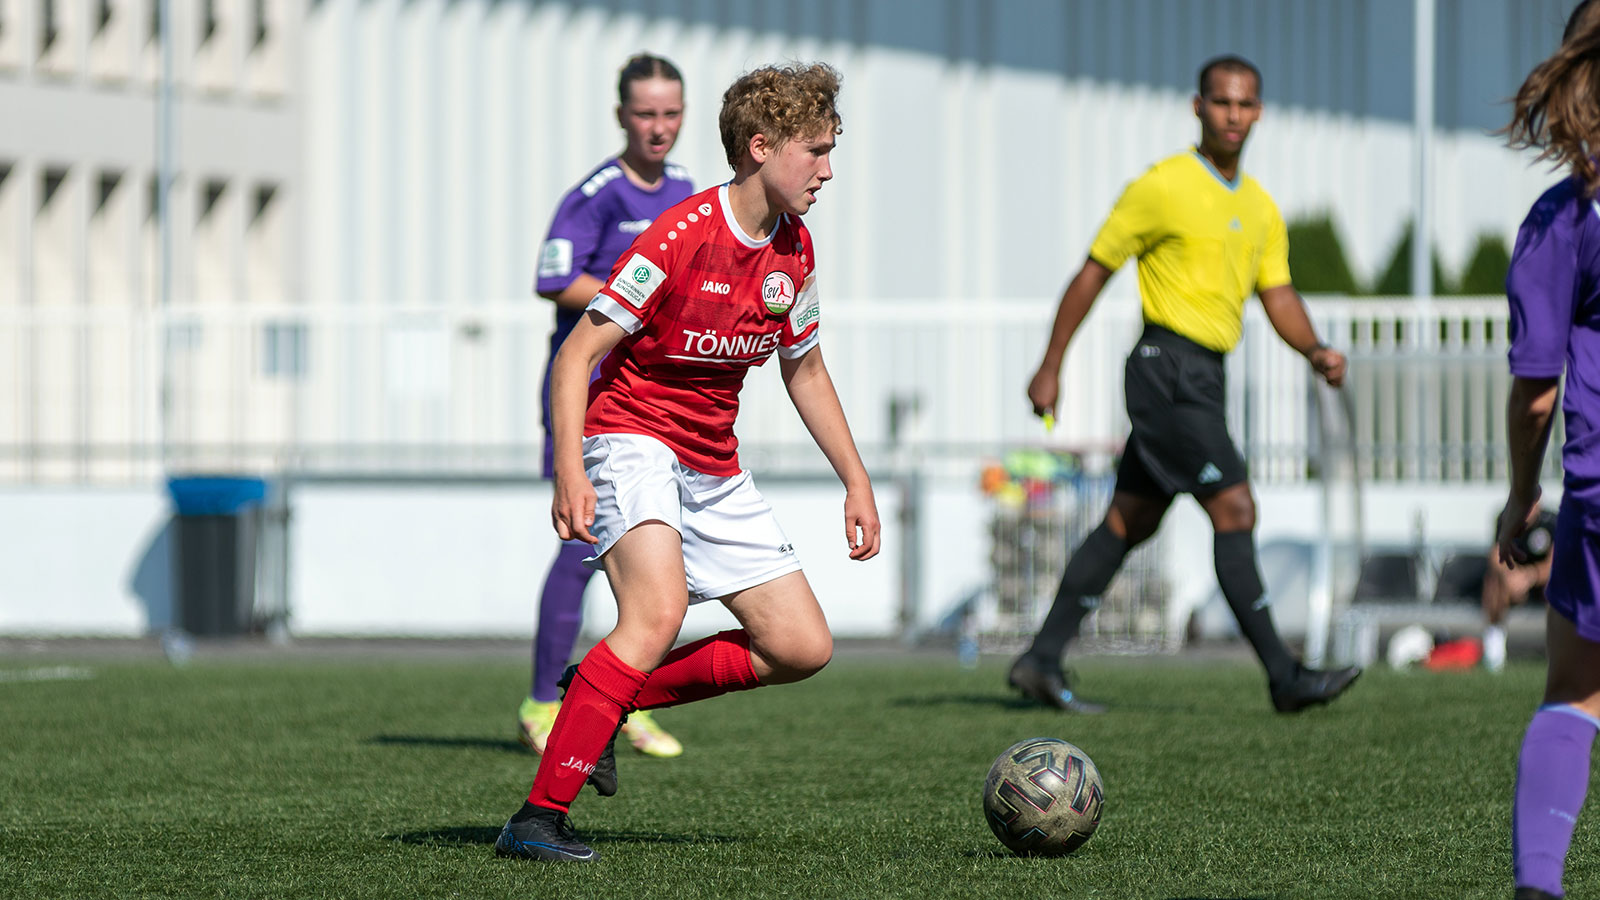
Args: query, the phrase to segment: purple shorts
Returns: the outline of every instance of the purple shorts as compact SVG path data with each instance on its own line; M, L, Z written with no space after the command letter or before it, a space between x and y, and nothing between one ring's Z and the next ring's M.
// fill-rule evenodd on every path
M1556 526L1550 579L1544 593L1549 606L1574 623L1580 637L1593 642L1600 642L1600 510L1592 510L1569 494L1561 502Z

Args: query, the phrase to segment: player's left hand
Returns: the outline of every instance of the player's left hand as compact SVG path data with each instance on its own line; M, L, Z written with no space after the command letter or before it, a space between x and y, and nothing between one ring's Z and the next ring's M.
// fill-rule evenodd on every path
M1519 545L1518 539L1537 519L1539 508L1539 496L1537 492L1530 502L1519 501L1515 496L1509 497L1499 517L1497 539L1498 558L1506 567L1514 570L1520 564L1528 564L1530 560L1527 554Z
M1312 351L1308 359L1314 370L1331 386L1337 388L1341 386L1345 376L1347 364L1346 357L1336 349L1325 346L1321 346Z
M850 548L849 558L859 561L865 561L877 555L880 549L881 525L872 491L868 488L864 490L847 491L844 510L847 542Z

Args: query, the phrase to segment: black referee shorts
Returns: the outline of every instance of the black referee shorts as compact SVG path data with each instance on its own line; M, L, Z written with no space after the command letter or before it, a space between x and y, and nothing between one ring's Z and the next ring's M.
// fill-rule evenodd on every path
M1245 461L1229 435L1225 417L1225 371L1223 354L1202 346L1167 329L1148 324L1125 366L1125 398L1132 429L1117 472L1116 489L1145 496L1170 497L1183 492L1203 497L1247 480Z

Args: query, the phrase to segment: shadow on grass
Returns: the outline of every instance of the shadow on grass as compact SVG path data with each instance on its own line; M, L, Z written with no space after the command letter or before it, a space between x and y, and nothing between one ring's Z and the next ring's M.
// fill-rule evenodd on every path
M500 832L500 827L459 826L389 835L385 837L406 844L428 847L458 847L472 845L493 846ZM611 843L666 844L714 844L735 843L741 839L732 836L712 834L689 835L607 829L585 829L582 833L582 840L599 845Z
M990 694L957 694L910 697L898 697L889 702L890 706L905 708L919 708L954 705L977 706L985 706L1016 710L1043 709L1042 705L1034 701L1014 695Z
M890 706L902 708L922 708L959 705L976 707L980 706L1017 711L1051 711L1050 707L1033 700L1014 695L980 694L951 694L896 698L888 702ZM1127 711L1173 713L1200 713L1204 708L1189 704L1163 703L1126 703L1110 698L1097 696L1091 699L1106 702L1112 712Z
M393 735L381 734L368 738L367 743L381 745L413 746L501 750L516 753L520 755L531 755L527 749L516 740L475 737L461 737L426 735Z

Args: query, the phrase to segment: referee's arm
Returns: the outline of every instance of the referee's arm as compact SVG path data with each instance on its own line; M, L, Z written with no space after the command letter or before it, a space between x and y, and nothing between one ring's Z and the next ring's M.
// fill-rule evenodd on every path
M1028 387L1028 394L1035 415L1054 414L1059 393L1060 369L1063 357L1068 344L1114 271L1090 257L1069 284L1060 301L1044 356Z
M1260 290L1259 295L1263 309L1278 335L1291 347L1304 356L1321 377L1334 387L1341 386L1345 375L1346 361L1343 354L1320 341L1310 320L1302 299L1292 285L1286 284Z

